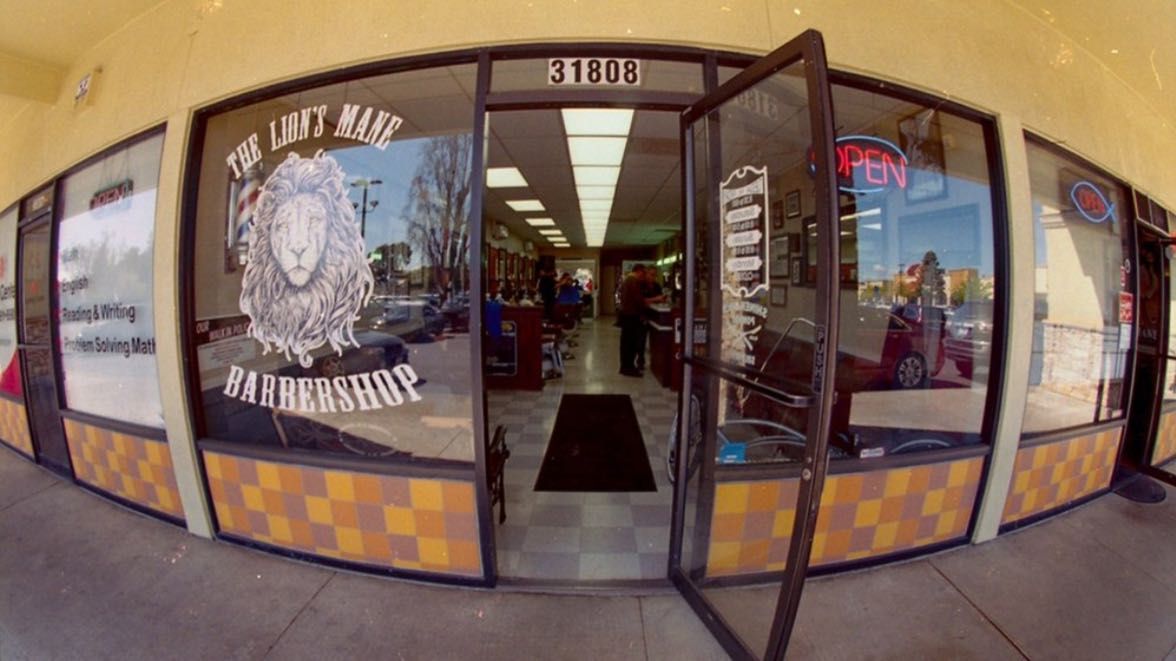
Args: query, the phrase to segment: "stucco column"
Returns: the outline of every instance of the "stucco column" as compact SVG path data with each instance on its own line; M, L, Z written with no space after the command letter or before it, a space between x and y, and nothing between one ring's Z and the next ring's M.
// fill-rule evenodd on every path
M1007 340L1003 357L1005 369L1003 386L1000 391L1001 405L995 422L991 463L979 503L979 514L972 539L973 543L988 541L997 536L1009 489L1019 444L1026 401L1032 350L1035 279L1036 272L1032 201L1023 128L1019 118L1002 115L997 118L998 140L1005 164L1004 183L1007 195L1008 247L997 246L997 250L1007 250L1010 271L1008 315L1006 333Z
M200 465L188 404L187 389L182 369L183 343L183 330L180 325L181 293L183 284L180 277L181 249L181 192L185 153L188 138L189 114L185 111L174 113L168 118L160 171L155 228L153 301L154 305L159 381L168 444L188 530L201 537L212 537L213 525L200 473Z

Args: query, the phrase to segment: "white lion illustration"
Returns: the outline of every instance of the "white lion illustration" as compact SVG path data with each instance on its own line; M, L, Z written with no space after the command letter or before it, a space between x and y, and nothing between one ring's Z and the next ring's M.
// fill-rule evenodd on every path
M239 301L241 310L252 319L247 333L261 342L267 354L271 344L289 360L292 352L304 368L314 362L310 352L327 343L340 355L344 346L360 346L353 336L353 325L372 294L375 282L365 256L365 245L344 185L344 172L333 158L320 152L306 160L291 152L268 178L260 191L249 234L248 257Z

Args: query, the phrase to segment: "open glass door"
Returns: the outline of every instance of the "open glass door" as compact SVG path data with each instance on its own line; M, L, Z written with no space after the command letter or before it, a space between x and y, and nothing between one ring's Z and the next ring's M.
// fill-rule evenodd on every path
M830 101L821 35L810 30L748 67L682 113L687 272L683 386L676 426L677 444L670 462L676 485L670 572L675 584L732 657L783 659L803 586L827 461L826 451L833 405L834 360L838 323L838 226L830 219L837 200ZM798 223L798 217L812 215L812 222ZM785 226L807 228L788 234Z

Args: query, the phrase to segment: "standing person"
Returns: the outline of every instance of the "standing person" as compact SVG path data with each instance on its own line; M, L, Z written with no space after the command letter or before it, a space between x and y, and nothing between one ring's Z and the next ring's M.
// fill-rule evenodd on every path
M620 290L620 305L618 311L618 318L621 328L620 351L620 371L621 375L640 377L642 373L635 364L643 323L642 316L646 307L646 303L642 291L645 279L645 266L637 263L622 283Z
M539 279L537 285L537 289L542 300L544 308L544 318L548 320L552 318L556 296L556 282L553 271L549 269L541 270Z
M649 333L648 324L656 318L656 312L650 307L654 304L663 302L666 298L660 285L657 280L657 273L655 268L647 267L645 271L642 283L642 295L644 303L638 337L636 341L637 350L635 363L638 370L643 370L645 366L645 351Z

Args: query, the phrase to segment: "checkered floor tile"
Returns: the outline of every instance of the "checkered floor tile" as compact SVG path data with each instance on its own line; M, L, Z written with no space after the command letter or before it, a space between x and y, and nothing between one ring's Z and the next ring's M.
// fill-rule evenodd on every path
M672 495L665 468L666 447L677 405L677 394L662 387L650 372L640 379L618 375L620 332L609 317L583 323L570 350L574 357L565 363L565 376L547 381L542 392L489 390L488 415L491 428L504 424L511 454L505 472L507 521L496 527L499 575L507 577L576 580L632 579L662 579L666 576ZM633 402L657 486L657 492L623 493L537 492L533 490L563 394L628 394Z

